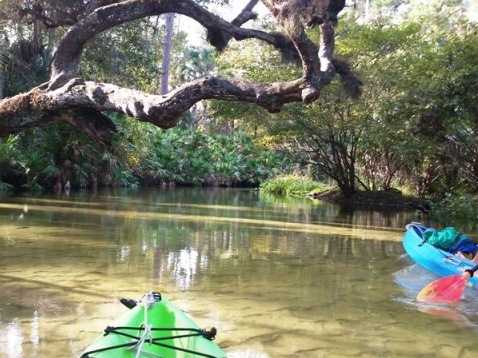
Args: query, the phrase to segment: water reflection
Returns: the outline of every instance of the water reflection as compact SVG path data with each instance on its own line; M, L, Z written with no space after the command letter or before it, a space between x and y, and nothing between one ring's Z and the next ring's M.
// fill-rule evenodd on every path
M200 270L208 268L207 258L203 257L199 261L199 255L197 251L191 248L179 250L179 253L169 253L167 260L167 271L171 272L171 274L177 286L182 289L186 289L190 288L194 280L196 273L196 267Z
M409 309L406 302L395 299L407 294L393 279L393 274L408 265L399 259L403 253L401 242L405 224L415 219L413 212L391 212L355 211L344 215L337 206L308 200L261 199L253 190L209 189L177 189L171 190L116 190L62 194L51 196L2 198L0 205L0 357L69 357L77 355L109 324L125 310L116 301L121 297L137 298L149 290L158 290L195 318L201 326L219 328L218 341L230 357L419 356L428 354L431 342L439 334L445 346L434 351L437 356L457 353L445 345L456 347L457 338L471 338L466 331L449 331L445 322L436 322L430 327L430 317ZM460 349L476 353L476 348L464 342ZM410 343L411 338L420 337L420 342ZM473 321L472 314L464 314Z

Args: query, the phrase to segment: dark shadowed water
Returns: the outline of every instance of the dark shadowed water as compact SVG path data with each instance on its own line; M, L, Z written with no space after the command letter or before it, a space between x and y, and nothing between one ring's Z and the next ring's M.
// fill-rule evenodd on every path
M370 211L343 212L338 206L305 199L293 200L260 198L252 189L175 189L117 190L32 197L5 197L0 199L0 357L11 358L33 357L75 357L126 309L117 301L122 297L138 298L150 290L159 291L196 320L201 327L218 329L217 343L232 357L478 357L477 323L478 302L471 296L456 308L433 308L420 306L413 300L419 289L436 277L413 265L404 254L401 242L405 224L416 219L414 212L382 213Z

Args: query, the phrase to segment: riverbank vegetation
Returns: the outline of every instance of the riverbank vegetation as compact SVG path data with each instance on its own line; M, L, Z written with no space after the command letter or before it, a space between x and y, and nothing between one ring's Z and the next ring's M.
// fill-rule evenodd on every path
M333 200L363 198L363 193L381 193L389 197L401 195L430 201L433 211L453 215L476 212L478 189L477 135L478 125L478 27L476 21L467 17L470 5L465 1L457 1L443 8L440 1L429 1L425 6L419 2L359 2L345 8L335 29L335 54L344 61L335 64L345 76L331 82L316 100L306 105L300 102L287 104L278 114L251 103L216 100L201 101L183 114L175 129L162 129L150 124L133 120L124 114L104 112L114 127L111 142L106 144L86 131L65 123L31 129L0 138L0 192L19 190L62 190L67 184L73 188L90 188L98 186L144 186L159 185L248 186L283 195L304 195L309 192L325 192L332 186L338 190ZM208 45L187 44L186 33L176 29L170 43L171 53L167 53L162 41L167 34L166 22L159 16L155 22L141 20L116 27L96 37L85 50L82 60L82 75L95 81L110 81L139 90L158 91L166 57L170 58L169 87L176 88L185 81L212 75L224 76L261 83L292 81L300 75L302 69L293 53L278 52L271 45L252 40L232 42L218 54ZM45 26L38 12L32 11L17 17L5 17L2 22L0 58L0 99L23 93L48 80L56 46L63 33L61 29ZM320 32L313 27L306 32L314 42L319 43ZM265 29L278 30L270 19L254 25ZM83 113L88 119L88 108Z
M316 181L307 176L291 175L290 174L275 177L262 182L260 185L260 191L265 194L281 196L289 196L304 197L308 195L312 196L316 193L319 194L330 188L327 185Z
M178 127L167 130L159 130L150 126L141 129L141 135L136 135L132 129L117 134L113 147L109 150L67 127L62 126L45 130L40 129L20 135L12 136L0 143L0 162L4 164L0 191L14 190L16 187L35 192L63 188L62 183L69 183L70 188L80 188L85 189L100 186L158 186L169 187L179 185L232 186L255 187L265 180L278 174L286 162L285 155L281 151L265 148L256 143L249 134L238 131L230 134L210 133Z

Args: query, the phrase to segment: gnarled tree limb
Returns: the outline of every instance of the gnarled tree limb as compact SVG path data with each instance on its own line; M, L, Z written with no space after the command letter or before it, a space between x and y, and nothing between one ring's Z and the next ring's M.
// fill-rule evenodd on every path
M191 0L152 0L98 1L91 3L88 11L68 30L59 43L52 66L50 81L28 92L0 101L0 136L19 132L29 128L49 125L61 122L67 122L82 128L99 141L108 144L112 137L107 134L114 130L111 122L102 112L110 111L123 113L139 120L152 123L162 128L169 128L176 125L181 115L199 101L206 99L214 99L254 103L273 113L280 111L285 103L301 101L307 103L316 100L322 87L330 82L335 71L333 55L335 15L330 13L330 0L262 0L285 29L302 62L303 76L293 81L266 84L215 77L208 77L192 81L165 95L154 95L106 83L96 83L79 77L81 56L86 43L100 33L119 25L138 19L172 12L184 15L196 20L210 32L220 33L227 43L231 37L237 40L254 38L278 47L282 46L282 38L259 30L240 28L242 24L250 18L255 0L250 1L243 12L231 24L206 10ZM318 20L307 20L314 24L319 22L322 36L320 49L308 38L302 22L305 11L304 6L311 6L311 2L315 6L320 3L325 12L317 15ZM337 69L340 74L346 74L353 79L347 66L343 65Z

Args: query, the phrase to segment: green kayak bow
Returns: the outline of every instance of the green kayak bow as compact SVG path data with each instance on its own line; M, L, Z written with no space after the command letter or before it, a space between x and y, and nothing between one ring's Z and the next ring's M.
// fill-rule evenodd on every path
M109 326L105 329L103 334L99 337L81 354L80 358L138 358L142 357L181 358L211 357L218 358L226 357L226 355L213 340L216 334L216 329L205 330L200 328L188 315L158 293L151 292L144 295L138 302L128 299L121 300L130 310L117 321L113 326Z

